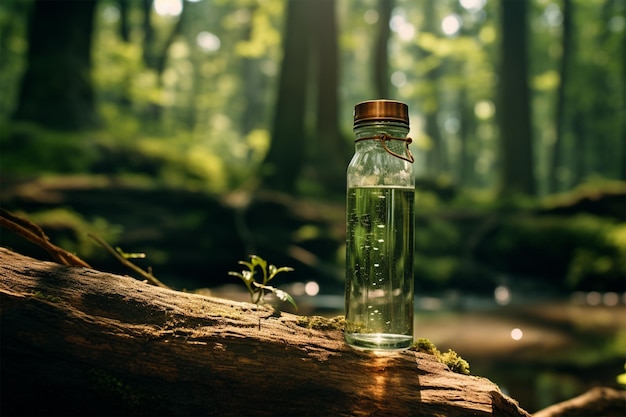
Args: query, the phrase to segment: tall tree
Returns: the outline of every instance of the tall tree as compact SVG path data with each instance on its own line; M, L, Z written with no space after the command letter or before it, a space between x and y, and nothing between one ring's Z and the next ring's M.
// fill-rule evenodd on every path
M326 190L344 191L345 185L343 178L352 150L340 132L338 116L339 55L335 0L303 0L287 2L286 26L283 38L283 58L281 69L271 145L263 165L264 183L266 187L288 192L295 192L297 182L306 166L307 178L316 181Z
M153 0L142 0L141 4L142 8L143 47L142 52L144 64L149 68L155 68L158 54L156 51L155 42L155 33L151 19L151 13Z
M303 164L306 140L305 118L307 90L307 83L309 72L309 21L311 10L310 0L286 2L285 25L283 36L283 53L273 125L271 145L262 167L263 182L266 187L287 192L293 192Z
M471 132L475 130L476 125L472 107L469 102L468 97L468 87L464 85L460 88L458 101L459 103L459 117L460 121L459 140L459 152L457 174L457 180L459 184L465 186L472 185L474 172L472 160L472 141L470 140Z
M314 46L316 69L315 80L316 96L316 120L314 132L315 136L314 142L317 150L315 157L311 158L314 163L316 176L320 183L327 189L343 192L345 188L344 181L337 181L343 177L352 152L352 148L341 134L339 124L339 102L338 98L339 80L339 59L338 36L336 17L335 0L316 0L313 12L313 18L314 26L321 29L312 39Z
M446 153L440 127L438 121L438 115L440 100L440 78L443 71L444 62L442 58L434 58L438 61L425 73L424 77L426 82L424 87L425 93L422 99L423 103L423 111L425 114L425 131L431 141L432 146L428 155L427 160L428 172L430 176L435 177L441 172L444 172L446 163ZM430 0L425 0L423 4L424 16L423 33L437 34L437 16L435 8L437 3ZM433 52L421 49L421 53L424 63L428 59L432 59Z
M550 192L558 191L558 172L562 162L561 156L565 123L565 114L566 94L569 78L569 65L572 46L572 4L571 0L563 0L563 7L562 14L563 18L562 25L562 53L559 71L560 79L560 84L557 92L556 115L556 135L553 147L548 183Z
M130 43L130 19L129 19L131 3L126 0L118 0L117 5L119 10L120 16L120 23L119 30L121 39L126 43Z
M378 23L378 30L375 47L373 67L374 69L374 82L376 95L380 98L389 98L389 74L388 51L388 44L390 36L390 22L394 0L379 0L378 7L378 12L379 18Z
M261 125L263 118L263 114L260 110L263 106L263 95L259 93L259 87L262 86L263 80L262 74L260 70L260 63L257 57L246 56L242 60L241 76L244 87L243 93L245 97L241 120L241 131L245 135ZM243 31L243 38L247 41L251 41L253 34L253 17L258 8L258 5L250 5L245 9L250 17L244 24Z
M501 180L500 195L509 195L517 193L531 195L535 194L535 184L533 172L533 160L530 112L530 95L528 83L527 30L527 14L528 2L523 0L501 0L501 58L499 82L499 94L498 101L501 153L500 158Z
M82 129L97 126L98 121L91 75L92 66L91 57L92 38L96 0L70 1L37 0L34 4L29 24L28 35L27 68L23 78L14 119L34 122L46 127L57 129Z

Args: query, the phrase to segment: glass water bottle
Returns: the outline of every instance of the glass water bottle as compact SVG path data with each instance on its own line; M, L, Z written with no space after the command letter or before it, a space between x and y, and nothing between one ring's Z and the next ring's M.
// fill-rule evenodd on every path
M355 153L347 169L347 228L345 305L346 315L345 339L348 345L358 349L391 350L409 348L413 340L413 247L414 225L414 196L415 184L412 168L413 158L409 149L411 139L406 137L409 131L408 107L404 103L388 100L372 100L356 104L354 113Z

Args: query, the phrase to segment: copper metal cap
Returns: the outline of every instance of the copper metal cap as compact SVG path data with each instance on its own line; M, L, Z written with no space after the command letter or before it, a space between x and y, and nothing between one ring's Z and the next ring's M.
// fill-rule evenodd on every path
M366 122L379 121L389 121L401 123L408 126L409 124L408 105L398 101L379 99L381 100L374 100L364 101L356 104L354 111L354 127Z

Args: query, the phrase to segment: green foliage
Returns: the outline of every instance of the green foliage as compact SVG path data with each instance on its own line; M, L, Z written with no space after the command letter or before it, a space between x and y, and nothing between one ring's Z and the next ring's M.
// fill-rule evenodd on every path
M122 36L122 8L112 0L97 4L92 46L93 78L100 113L108 130L130 154L163 165L156 179L178 186L205 184L212 191L234 188L254 177L270 143L276 87L279 83L285 3L279 0L259 2L241 1L183 2L182 15L164 16L152 8L150 18L152 44L148 42L142 9L136 4L128 5L128 37ZM436 178L444 174L457 183L485 189L495 185L498 149L496 94L500 29L498 2L488 2L474 11L449 2L399 2L394 9L388 61L389 69L372 61L380 25L386 25L369 2L348 0L337 3L340 66L347 77L341 77L339 116L342 131L350 131L352 104L377 93L370 80L378 68L391 75L390 94L410 104L416 155L421 159L419 177ZM529 5L529 56L534 128L536 133L536 173L543 192L552 167L548 156L555 150L555 98L560 88L565 87L566 107L563 120L562 166L557 168L562 190L593 174L615 178L620 176L624 119L615 116L623 106L622 42L624 31L622 3L602 1L572 2L573 45L577 46L570 57L568 79L563 87L558 67L563 56L562 34L564 10L561 3L542 0ZM65 172L89 172L98 147L93 138L67 135L55 139L0 146L11 155L3 160L3 171L16 173ZM5 122L16 106L28 52L27 25L31 2L7 1L0 3L0 82L4 94L0 98L0 122ZM447 36L442 32L442 20L453 15L460 19L460 31ZM197 36L208 31L220 41L216 50L203 48ZM139 143L145 137L163 142L165 150L146 150ZM176 143L181 135L190 139L186 147ZM163 61L163 68L155 68L154 59ZM308 114L307 123L312 125L316 115ZM434 113L437 124L424 119ZM133 171L119 165L117 172ZM593 146L583 138L595 138Z
M112 224L103 218L99 217L88 219L73 210L66 208L57 208L53 209L30 213L27 217L44 229L50 236L52 241L59 246L84 258L97 258L103 255L97 244L89 238L88 234L93 233L102 236L107 240L112 242L116 241L121 231L120 227Z
M243 282L250 294L251 302L258 304L263 304L266 291L274 294L279 300L289 302L297 311L297 306L293 297L286 292L271 286L267 285L278 273L283 272L293 271L293 268L287 267L282 267L278 268L272 264L268 265L267 261L256 255L250 255L250 262L244 261L239 261L239 264L244 265L247 269L240 272L229 272L229 275L239 277ZM258 283L255 276L260 269L262 277Z
M457 225L450 221L434 217L432 217L423 223L420 221L416 228L415 239L415 247L419 250L428 250L428 254L443 254L450 253L450 251L459 248L461 241L460 231Z
M226 162L234 160L227 153L220 155L215 153L211 145L184 133L175 137L141 136L134 132L133 126L119 126L111 131L67 132L48 130L33 124L21 123L5 123L0 131L1 162L0 167L2 174L11 177L39 175L72 174L87 173L118 176L142 181L146 184L219 192L231 189L248 177L260 159L268 142L267 136L261 131L250 132L249 145L255 149L249 156L251 164L243 167L239 163L229 167Z
M221 161L209 148L202 148L193 144L188 135L182 134L178 137L138 136L132 133L132 127L128 131L120 130L116 136L110 134L101 136L96 144L99 150L99 159L92 164L92 170L100 173L125 177L143 178L146 183L155 185L159 184L169 187L188 189L198 189L210 191L222 191L226 186L227 174Z
M26 52L28 48L28 44L26 40L27 26L27 17L32 7L31 2L19 1L4 1L0 3L0 28L2 28L0 33L0 82L3 92L0 96L0 124L6 122L6 118L11 114L15 106L19 91L19 83L15 81L21 77L26 66Z
M528 276L552 278L557 283L567 277L563 284L568 290L607 290L621 283L626 275L626 250L621 242L625 226L613 220L585 214L562 216L518 216L506 218L482 245L477 256L484 262L488 262L496 269Z
M86 133L55 131L44 129L36 125L27 123L5 123L0 131L1 165L2 173L6 175L26 175L58 173L79 173L89 171L91 165L98 157L97 149L94 145L94 134Z
M466 375L470 375L469 363L461 357L454 351L450 349L442 354L430 340L423 338L418 338L413 344L410 349L411 350L424 353L435 356L438 361L446 365L453 372Z
M255 11L251 17L251 30L250 39L243 41L239 41L235 46L235 53L241 57L252 58L261 58L276 49L280 44L281 37L280 28L276 27L273 21L276 15L282 12L283 6L280 2L272 1L267 1L258 4L257 6L260 10ZM240 23L236 21L236 16L233 16L231 27L236 28Z
M570 192L539 199L517 196L505 201L496 198L494 193L481 190L460 189L451 197L446 197L441 184L423 184L417 190L414 270L420 289L443 290L450 287L492 291L497 274L509 274L542 281L557 289L568 290L622 291L626 268L626 224L623 220L624 182L597 179L585 182Z
M27 24L32 2L0 1L0 84L4 91L0 98L0 174L8 179L55 174L96 174L150 186L222 193L241 187L252 188L259 182L261 164L271 145L276 89L280 83L285 3L279 0L249 1L183 2L183 15L163 16L152 7L150 19L154 44L147 43L142 8L137 4L128 5L128 38L123 38L120 2L98 2L91 50L93 79L103 130L88 132L53 132L28 123L14 123L7 121L16 105L29 51ZM498 2L488 2L478 11L447 2L400 2L393 8L389 60L373 60L382 18L370 2L347 0L336 3L339 31L339 53L342 71L338 120L344 133L351 130L353 103L376 94L371 78L380 69L389 76L389 93L410 105L417 175L425 184L418 184L415 270L420 285L440 289L459 284L474 286L485 278L463 268L468 259L492 270L547 278L567 289L607 288L624 279L624 224L593 218L554 217L503 215L539 209L534 198L514 196L507 201L497 200L494 193L500 139L495 115L501 110L496 96L499 28ZM542 193L549 192L546 185L551 169L549 156L558 151L564 157L558 170L559 189L567 189L592 176L616 178L622 175L624 118L615 117L623 106L622 44L625 30L621 2L597 0L573 2L573 43L568 80L564 83L558 69L563 56L562 3L540 0L529 5L529 55L535 153L535 172ZM555 150L555 100L562 86L567 104L562 122L564 142ZM328 192L315 177L297 179L303 192L328 198ZM293 147L302 153L305 173L317 168L306 161L313 142L294 138ZM457 34L444 35L441 22L453 13L463 21ZM210 51L200 45L198 35L208 31L220 41L219 48ZM307 106L306 123L310 127L318 122L315 111ZM496 225L484 237L479 234L493 213ZM148 57L157 54L165 66L158 70ZM598 184L590 181L581 193L591 192ZM560 203L576 195L556 196Z
M444 288L449 287L454 276L459 267L459 260L458 256L448 255L439 256L415 252L414 257L414 273L418 280L417 285L434 288Z

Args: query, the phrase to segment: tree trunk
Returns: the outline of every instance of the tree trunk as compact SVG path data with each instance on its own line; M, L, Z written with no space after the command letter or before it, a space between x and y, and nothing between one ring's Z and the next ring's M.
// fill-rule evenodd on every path
M2 415L296 415L351 416L356 415L469 416L530 416L487 379L455 374L428 354L406 351L392 355L379 355L351 350L343 343L341 330L317 330L333 321L315 321L253 305L154 287L134 279L82 268L71 268L48 262L39 261L0 248L0 266L2 405Z
M566 95L569 79L569 65L572 48L572 17L573 13L571 0L563 0L563 18L562 49L562 53L559 72L560 76L560 84L557 92L556 115L556 134L555 141L553 145L552 156L548 180L548 191L554 193L560 191L558 176L559 169L563 163L561 155L564 139L564 131L566 123L565 117ZM576 151L582 153L581 148Z
M374 71L374 81L375 91L378 98L389 98L389 59L388 46L390 35L390 23L394 0L378 0L378 12L379 16L378 25L378 31L375 46L373 67Z
M14 119L36 123L49 128L65 130L72 130L96 127L98 123L91 73L91 50L94 15L96 0L74 1L54 1L38 0L34 4L29 24L28 35L27 68L23 78Z
M131 43L131 39L130 34L131 30L130 19L130 8L131 4L126 0L118 0L117 5L120 15L119 19L120 19L119 31L120 37L125 43Z
M142 0L141 4L142 8L142 26L143 32L142 55L144 65L148 68L154 68L156 64L155 32L152 25L151 18L152 0Z
M293 192L303 164L303 159L306 151L305 128L305 114L307 98L307 83L309 71L310 30L309 25L311 4L309 0L286 2L285 29L283 36L283 57L276 101L271 145L263 165L263 173L264 185L272 189L288 192Z
M428 175L432 178L436 180L439 175L446 172L446 151L444 141L438 121L438 117L440 108L440 77L443 71L444 62L444 58L440 58L439 62L428 71L424 76L426 83L422 99L423 113L425 113L425 131L431 141L432 145L427 156L427 163ZM426 0L423 4L423 11L425 20L422 31L437 34L437 20L435 8L437 3L430 0ZM422 49L421 54L424 61L433 53Z
M265 108L265 96L258 93L266 89L265 82L265 78L260 67L261 60L255 56L247 56L242 58L241 78L243 81L243 90L241 93L245 98L243 105L244 107L241 118L241 131L244 135L248 135L252 131L263 127ZM243 36L243 40L247 42L252 41L254 16L259 6L256 4L247 7L250 18L244 23Z
M626 392L606 387L597 387L581 395L566 401L548 407L533 414L533 417L570 417L601 416L608 417L613 416L620 417L625 415L626 409Z
M527 9L530 2L514 0L501 0L502 59L500 72L499 101L498 109L499 117L501 150L500 167L502 176L501 181L501 195L509 195L519 193L529 195L534 195L535 191L530 113L530 94L528 84L527 33Z
M315 46L316 78L316 124L314 142L314 147L317 151L312 161L315 165L316 176L325 189L345 193L345 181L341 180L345 177L346 169L352 155L353 145L342 136L339 125L339 54L336 9L336 0L317 0L313 9L312 16L313 26L321 29L312 39Z
M474 162L476 153L472 133L476 128L475 118L473 112L473 107L469 101L468 96L468 90L466 86L462 86L460 91L459 98L459 106L458 108L460 120L459 143L459 152L457 174L457 183L461 186L471 186L475 185L475 173Z

